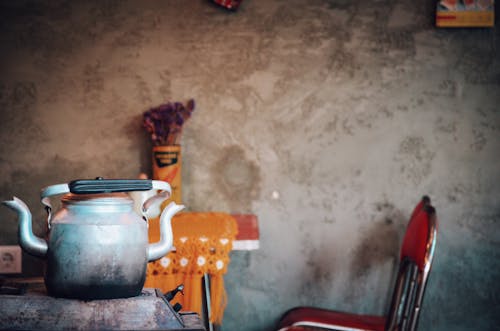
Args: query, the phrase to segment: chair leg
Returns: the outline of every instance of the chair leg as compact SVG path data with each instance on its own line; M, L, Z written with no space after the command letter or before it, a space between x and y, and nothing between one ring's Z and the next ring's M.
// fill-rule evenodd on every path
M418 319L421 307L423 296L425 290L425 286L422 279L418 278L418 287L415 294L415 302L413 310L410 317L409 324L409 331L413 331L417 329L417 327ZM419 277L423 277L423 275L419 275Z
M210 309L211 305L210 294L210 279L208 275L209 274L204 274L202 278L203 292L203 314L202 318L206 329L208 331L214 331L214 327L213 323L210 322L210 317L211 313Z
M408 284L409 288L407 292L407 295L405 299L401 324L401 330L409 330L410 319L413 314L413 310L415 303L416 294L418 287L418 267L412 264L411 266L409 282Z

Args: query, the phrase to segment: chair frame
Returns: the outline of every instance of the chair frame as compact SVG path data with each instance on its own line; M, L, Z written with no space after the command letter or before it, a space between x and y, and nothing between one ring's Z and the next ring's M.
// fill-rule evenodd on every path
M435 209L431 206L430 199L426 196L424 196L413 212L408 226L418 213L425 212L427 216L427 239L425 243L425 251L423 263L419 266L415 260L408 256L401 256L398 272L392 297L389 311L385 319L384 331L415 331L417 327L424 294L433 261L435 251L437 235L437 221ZM294 309L291 309L283 315L280 321L280 331L288 330L288 327L311 327L317 329L344 331L371 331L371 329L344 326L332 324L328 321L313 321L303 320L295 321L287 325L282 323L289 312L293 313Z
M428 234L423 268L420 270L415 262L407 257L403 257L400 266L391 305L391 309L387 318L386 330L390 331L397 330L407 330L412 331L416 330L425 290L433 261L435 250L437 234L437 223L435 209L430 205L430 201L422 206L428 217Z

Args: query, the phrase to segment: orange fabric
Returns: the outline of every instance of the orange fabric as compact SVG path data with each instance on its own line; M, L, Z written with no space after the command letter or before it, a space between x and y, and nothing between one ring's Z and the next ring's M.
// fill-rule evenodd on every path
M172 226L175 250L159 260L148 264L145 287L159 288L164 293L175 288L180 284L184 284L184 295L177 294L171 304L180 303L184 310L193 311L202 314L202 276L207 273L210 277L210 292L211 310L210 321L216 324L221 324L227 301L224 285L223 276L226 272L229 261L229 253L232 248L232 243L237 233L237 222L230 214L211 212L202 213L190 212L185 212L175 215L172 219ZM152 219L149 225L149 242L155 242L159 240L159 219Z

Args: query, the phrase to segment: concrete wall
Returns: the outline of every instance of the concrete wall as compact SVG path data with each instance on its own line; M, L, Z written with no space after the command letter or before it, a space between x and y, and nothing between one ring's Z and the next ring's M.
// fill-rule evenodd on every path
M78 178L109 177L134 177L141 171L150 172L149 138L141 127L142 112L167 100L183 102L192 97L198 105L183 134L183 198L190 210L254 213L260 218L261 250L251 252L235 252L226 279L229 301L222 330L269 331L281 313L294 305L305 304L366 313L383 313L387 305L400 241L411 209L423 194L431 195L440 223L437 252L421 318L421 330L493 330L499 322L500 236L500 41L498 29L437 29L433 28L434 1L246 0L234 14L212 5L209 1L0 1L0 66L0 198L19 196L31 206L36 220L35 231L42 233L44 213L37 196L41 187ZM15 216L8 209L0 208L0 244L17 244ZM24 275L40 275L41 263L25 255Z

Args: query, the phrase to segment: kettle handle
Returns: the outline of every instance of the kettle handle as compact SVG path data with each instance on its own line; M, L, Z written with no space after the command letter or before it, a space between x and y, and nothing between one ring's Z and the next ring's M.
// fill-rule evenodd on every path
M47 187L42 190L41 195L42 200L47 197L68 193L81 194L115 193L117 192L148 191L154 189L171 192L171 186L166 182L157 180L143 179L103 179L99 177L94 180L75 180L68 183L52 185Z
M68 184L64 183L65 184L58 184L49 186L43 189L42 190L40 195L41 197L41 202L44 206L47 213L47 224L49 231L51 227L52 207L49 197L56 195L62 194L69 193L69 189Z
M148 221L147 211L151 206L156 205L168 199L171 195L171 185L164 181L154 180L152 182L152 189L157 190L155 195L145 200L142 205L141 212L144 219Z
M52 207L49 198L52 196L69 193L80 194L112 193L117 192L145 191L153 189L161 190L158 194L145 201L143 205L143 215L151 205L167 199L171 194L171 188L169 184L164 181L144 179L103 179L99 177L94 180L75 180L68 183L52 185L45 188L41 191L41 202L44 205L48 215L47 222L50 230L50 225Z

